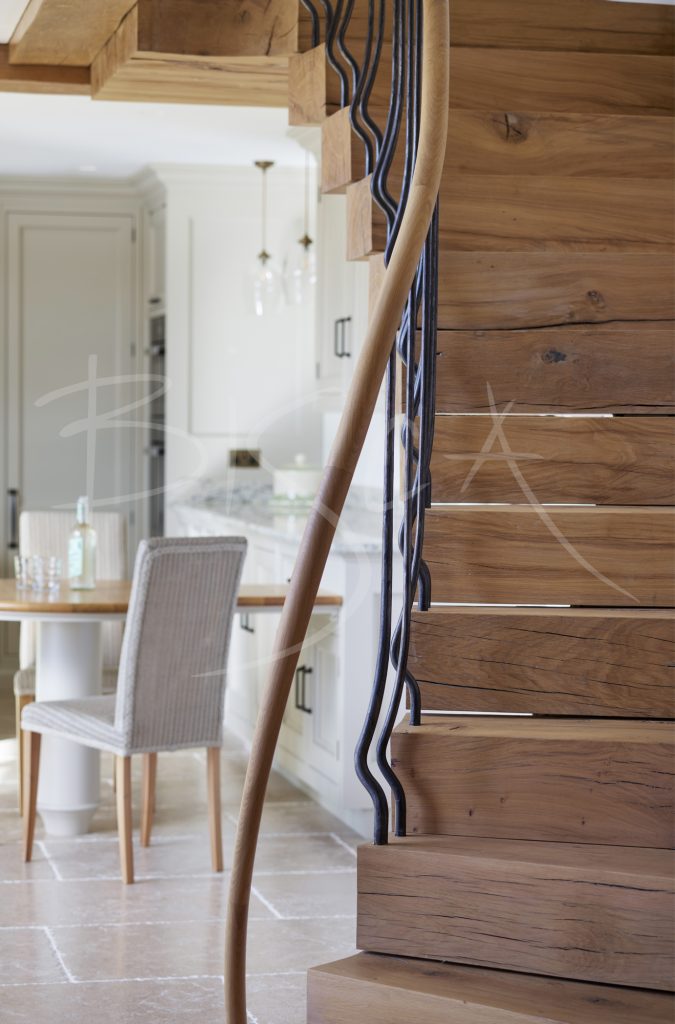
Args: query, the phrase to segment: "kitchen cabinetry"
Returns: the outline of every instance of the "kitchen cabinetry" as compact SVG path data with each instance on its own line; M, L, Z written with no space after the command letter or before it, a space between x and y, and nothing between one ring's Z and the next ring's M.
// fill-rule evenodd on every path
M326 385L342 391L347 387L368 326L368 283L369 267L367 262L346 261L347 233L346 197L342 195L325 195L320 198L317 214L317 266L318 274L317 319L317 377Z

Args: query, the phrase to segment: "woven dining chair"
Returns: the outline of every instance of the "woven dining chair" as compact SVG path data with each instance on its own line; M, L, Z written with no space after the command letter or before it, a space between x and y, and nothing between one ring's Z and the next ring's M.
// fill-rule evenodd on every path
M22 556L55 555L61 557L64 568L67 564L68 541L73 525L74 512L54 510L22 511L19 521L19 552ZM118 512L97 512L92 513L92 524L97 534L97 577L102 580L124 580L127 575L127 544L126 519ZM18 763L18 787L19 809L23 810L23 764L20 721L23 708L35 699L36 622L24 621L20 625L19 644L19 668L14 676L13 685L15 702ZM103 667L103 693L115 693L123 628L120 622L103 622L102 627Z
M127 884L134 881L131 812L131 755L143 754L145 770L142 840L149 842L153 811L154 767L157 752L199 747L207 747L207 774L212 866L216 872L223 869L220 797L220 759L227 660L232 624L246 548L245 538L166 538L143 541L138 549L120 660L117 694L75 700L36 702L24 709L21 722L25 747L24 860L31 860L35 822L41 733L53 734L115 755L116 795L122 878Z

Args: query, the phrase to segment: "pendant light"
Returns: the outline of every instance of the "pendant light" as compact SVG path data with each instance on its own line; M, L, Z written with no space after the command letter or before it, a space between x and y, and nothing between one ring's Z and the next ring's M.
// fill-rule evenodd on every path
M267 249L267 171L274 165L273 161L259 160L254 163L261 171L262 176L261 229L262 243L261 250L257 255L252 287L254 308L255 314L259 316L268 315L277 311L281 305L282 297L282 286L281 275Z
M316 255L314 242L309 233L310 168L310 155L306 152L305 157L304 199L304 234L298 241L299 248L289 266L285 279L285 286L288 303L296 305L303 305L309 297L317 279Z

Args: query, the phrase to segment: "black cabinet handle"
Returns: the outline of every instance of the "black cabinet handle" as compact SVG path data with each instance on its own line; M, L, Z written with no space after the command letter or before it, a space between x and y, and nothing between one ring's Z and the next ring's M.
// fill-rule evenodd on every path
M250 616L248 613L240 614L240 628L244 631L251 634L255 634L255 629L250 623Z
M349 336L348 325L351 324L351 317L337 318L334 324L334 355L338 358L351 358L351 352L348 347L348 340Z
M306 677L312 674L313 668L304 665L297 667L295 675L295 708L307 714L312 714L312 708L307 705L306 698Z
M18 550L18 489L11 488L7 490L8 506L8 531L9 535L8 548L12 550Z

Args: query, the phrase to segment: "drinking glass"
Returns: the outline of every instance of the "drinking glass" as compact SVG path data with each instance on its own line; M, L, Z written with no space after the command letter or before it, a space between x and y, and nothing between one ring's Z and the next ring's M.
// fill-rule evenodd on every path
M30 589L31 585L31 579L30 560L27 556L14 555L14 567L16 584L17 588L21 590Z
M39 592L47 589L47 559L42 556L32 556L30 563L30 567L32 586L33 590Z
M46 582L48 591L57 591L60 587L62 576L62 562L60 558L55 556L49 556L46 560Z

